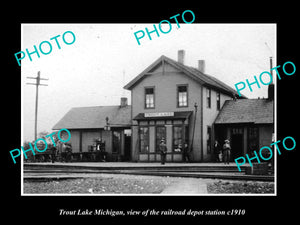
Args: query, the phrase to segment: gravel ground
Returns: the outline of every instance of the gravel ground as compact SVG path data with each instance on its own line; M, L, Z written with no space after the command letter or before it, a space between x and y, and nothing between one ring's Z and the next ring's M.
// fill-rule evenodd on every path
M158 194L162 192L166 187L179 179L168 177L141 176L119 175L108 175L104 174L97 177L60 180L31 181L24 181L24 186L23 186L25 194L49 194L47 193L56 194L56 193L63 194L74 194L78 193L83 194Z
M138 175L140 176L117 174L102 174L92 177L88 177L60 180L47 180L29 181L25 180L23 184L24 194L159 194L168 186L174 183L187 178L173 177L147 176ZM194 178L201 182L206 183L208 194L214 194L255 193L274 193L274 182L244 181L209 179Z
M230 181L221 180L212 183L208 183L207 187L208 193L214 194L214 193L218 194L223 193L227 194L228 193L248 193L258 193L262 194L267 193L274 193L274 182L268 182L248 181Z

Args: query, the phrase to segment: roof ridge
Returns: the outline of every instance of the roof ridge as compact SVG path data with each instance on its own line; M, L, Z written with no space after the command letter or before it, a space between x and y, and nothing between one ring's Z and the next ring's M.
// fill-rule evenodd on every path
M73 107L70 109L84 108L89 108L104 107L120 107L120 105L101 105L103 106L100 105L98 106L83 106ZM128 105L126 106L130 106L132 105Z
M126 85L124 87L125 89L129 89L129 90L139 82L139 80L144 78L146 73L157 65L162 61L166 61L178 69L179 69L188 76L193 79L200 83L201 85L205 84L209 86L211 86L227 94L237 96L237 91L222 81L221 81L217 78L207 74L203 73L199 70L193 67L179 63L179 62L164 55L162 55L138 75L133 79ZM247 97L245 96L241 96L245 98Z
M174 60L167 57L166 57L178 65L187 69L188 70L193 70L188 72L195 73L193 72L199 73L206 78L212 81L218 85L219 87L217 88L220 88L228 92L234 92L232 93L237 94L237 92L232 88L228 85L224 83L224 82L213 76L202 72L197 68L190 66L182 64ZM208 83L204 80L200 78L198 74L195 75L205 83Z
M274 112L273 101L266 99L238 99L234 100L226 100L220 112L213 123L217 124L221 124L242 123L249 123L260 124L264 123L268 124L274 122L273 110Z
M113 106L97 106L79 107L75 107L71 109L54 125L52 129L56 130L61 128L74 129L95 129L104 128L106 121L106 117L109 117L109 120L111 123L120 124L120 121L124 121L130 125L131 111L131 105L128 105L128 107L121 107L118 105Z

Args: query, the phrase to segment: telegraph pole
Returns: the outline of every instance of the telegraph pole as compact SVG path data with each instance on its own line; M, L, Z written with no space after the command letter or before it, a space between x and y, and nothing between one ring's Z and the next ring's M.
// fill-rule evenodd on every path
M41 84L40 81L41 80L50 80L45 78L40 78L40 71L38 71L37 76L38 77L28 77L26 78L32 79L36 79L36 83L25 83L31 85L36 85L36 94L35 111L35 140L37 140L37 122L38 106L38 88L40 85L43 86L49 86L45 84Z
M196 102L195 102L194 106L195 110L195 114L193 124L193 130L191 143L190 148L191 150L190 151L194 150L193 149L194 136L195 130L196 117L197 113L197 108L198 106Z
M273 78L273 70L271 70L273 67L272 66L272 62L273 56L272 58L273 54L271 49L268 45L266 41L265 44L269 50L271 54L270 59L270 60L270 71ZM273 84L273 79L272 82Z

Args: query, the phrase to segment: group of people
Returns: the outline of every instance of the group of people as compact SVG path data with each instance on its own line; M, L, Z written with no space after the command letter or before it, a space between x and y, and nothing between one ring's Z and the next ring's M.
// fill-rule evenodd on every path
M214 146L214 150L215 158L217 162L224 162L225 164L229 164L230 159L231 151L230 141L226 139L222 147L216 139ZM164 138L160 142L159 146L159 150L161 157L161 164L164 165L166 160L167 149ZM190 161L190 157L188 145L186 142L182 150L183 156L183 160L184 162L188 162Z
M216 139L214 146L214 150L215 158L216 162L224 162L225 164L229 164L230 159L231 151L230 141L226 139L222 147ZM159 150L161 157L161 164L164 165L166 160L167 149L166 144L164 139L163 138L160 142L159 146ZM183 161L185 162L189 162L190 160L190 151L187 143L184 143L184 145L182 149L182 153ZM71 146L70 146L66 144L64 147L66 154L66 161L70 161L71 157L71 153L72 151ZM57 149L53 146L51 150L52 150L52 164L55 161L57 153Z
M163 140L162 138L159 145L159 150L161 157L161 164L164 165L166 160L167 148L165 142L164 138ZM183 149L181 146L180 148L182 151L182 157L184 162L189 162L190 160L189 148L187 143L184 143Z
M71 162L72 149L70 144L68 143L63 143L63 147L65 159L65 162ZM57 159L57 157L58 157L60 153L58 149L53 145L51 148L51 160L53 164Z
M222 147L216 139L214 146L214 150L215 158L216 162L222 162L222 160L225 164L229 164L230 159L231 151L230 141L226 139Z

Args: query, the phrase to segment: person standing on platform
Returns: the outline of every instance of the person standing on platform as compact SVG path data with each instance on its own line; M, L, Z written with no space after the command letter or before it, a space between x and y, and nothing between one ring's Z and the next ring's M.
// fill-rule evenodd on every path
M163 138L160 142L159 148L161 157L161 164L164 165L166 160L167 148L165 142L165 141Z
M231 147L229 143L230 143L229 140L225 140L224 142L225 142L223 146L223 154L224 162L225 164L229 164L230 159Z
M183 154L183 162L190 162L190 153L189 148L187 143L184 143Z
M221 162L222 159L221 159L220 155L222 155L221 147L218 141L216 140L214 145L214 149L215 161L217 162Z
M57 150L55 146L54 148L54 144L51 149L52 153L51 151L51 158L53 164L55 162Z

